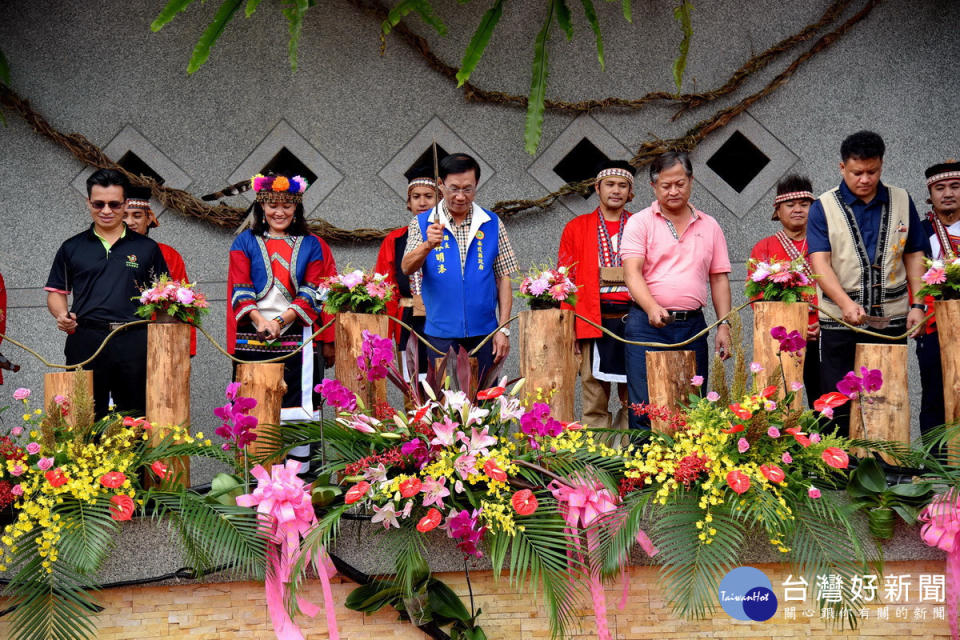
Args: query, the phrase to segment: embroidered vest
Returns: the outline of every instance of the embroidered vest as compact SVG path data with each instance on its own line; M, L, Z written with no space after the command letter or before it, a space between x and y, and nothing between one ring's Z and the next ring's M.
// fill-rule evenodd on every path
M896 318L892 324L903 324L909 308L906 271L902 257L909 228L909 197L906 191L897 187L888 186L890 203L882 209L874 263L870 263L866 248L852 211L843 201L837 187L820 196L819 201L824 209L831 249L831 263L842 287L854 302L863 306L868 315ZM819 296L821 308L836 317L842 317L843 313L839 306L820 289ZM842 326L821 314L820 321L824 326Z
M443 338L460 338L486 335L497 329L497 288L493 265L498 253L498 217L487 211L490 219L480 225L468 248L466 260L461 268L460 249L452 233L445 227L443 242L429 253L421 269L422 277L421 291L426 309L425 331L427 335ZM432 210L417 216L421 234L425 238Z

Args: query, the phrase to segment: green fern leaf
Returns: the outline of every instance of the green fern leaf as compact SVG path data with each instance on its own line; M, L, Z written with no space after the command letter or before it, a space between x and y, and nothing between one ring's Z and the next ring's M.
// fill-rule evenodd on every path
M674 14L675 19L680 23L683 34L683 37L679 46L679 52L678 56L674 61L672 69L676 87L679 92L681 86L693 33L691 15L693 8L692 3L687 0L681 0L680 5L675 9Z
M187 7L196 0L170 0L167 4L161 11L151 24L150 27L153 32L157 32L164 26L173 20L176 15L186 10Z
M502 15L503 0L496 0L491 8L486 11L473 35L469 44L464 53L457 75L458 87L462 86L469 78L479 62Z
M397 24L411 12L415 12L441 35L446 35L447 31L446 25L436 16L428 0L400 0L390 11L381 25L382 38L388 35Z
M61 540L59 544L60 559L65 560L83 574L91 574L98 570L104 560L113 549L118 531L118 523L111 516L109 498L101 495L94 504L79 500L67 499L54 510L61 518Z
M581 0L584 10L585 15L589 24L595 35L598 59L601 70L605 70L605 61L604 48L602 34L597 14L592 0Z
M622 12L624 17L628 22L632 22L632 13L631 0L622 0L621 4L622 8Z
M536 153L542 134L542 128L545 106L545 96L548 74L548 57L546 45L549 38L549 31L552 24L554 13L560 0L550 0L546 19L535 41L531 86L528 98L528 104L525 127L525 149L531 156Z
M291 7L282 10L288 20L288 30L290 35L290 39L288 45L288 53L292 71L297 71L297 52L299 40L302 32L304 15L309 8L308 0L293 0Z
M245 9L245 17L250 18L258 7L261 1L262 0L248 0Z
M188 65L187 72L191 74L197 71L209 58L211 48L223 32L226 26L239 8L244 0L225 0L218 9L213 20L203 33L195 46Z
M568 41L572 40L573 34L572 16L569 8L566 4L566 0L557 0L556 4L557 14L557 20L558 24L565 34Z

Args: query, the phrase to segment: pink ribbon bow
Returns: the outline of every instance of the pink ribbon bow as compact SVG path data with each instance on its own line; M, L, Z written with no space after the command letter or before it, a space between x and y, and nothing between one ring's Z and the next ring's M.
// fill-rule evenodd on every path
M297 559L301 537L306 535L317 522L308 486L297 475L301 463L289 459L285 465L273 465L270 474L259 464L250 472L258 481L258 486L252 493L238 496L236 501L239 506L256 507L262 519L269 523L268 533L269 539L268 560L273 570L268 570L265 585L268 610L278 640L304 640L300 628L289 616L283 602L285 583L290 582L291 570ZM339 640L330 579L336 572L328 555L322 549L318 557L313 560L322 583L329 638ZM297 603L301 610L312 618L319 612L319 608L298 596Z
M960 597L960 539L960 495L951 491L935 496L919 515L917 520L923 523L920 532L921 538L927 545L941 549L947 553L946 566L946 586L945 593L948 616L953 640L960 640L960 626L958 626L958 597Z

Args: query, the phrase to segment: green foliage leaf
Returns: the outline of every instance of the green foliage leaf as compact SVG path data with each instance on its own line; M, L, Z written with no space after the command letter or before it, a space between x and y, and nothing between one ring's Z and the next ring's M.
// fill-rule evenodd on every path
M382 37L388 35L397 24L411 12L415 12L441 36L446 35L447 31L447 27L435 14L429 0L402 0L390 10L387 17L381 25Z
M623 16L628 22L632 22L632 15L631 0L622 0L621 3Z
M151 31L156 32L173 20L176 15L183 11L196 0L170 0L167 4L161 11L150 25Z
M469 78L479 62L502 15L503 0L496 0L491 8L486 11L473 35L469 44L464 52L460 67L457 74L458 87L462 86Z
M683 33L683 37L679 46L679 52L678 56L674 61L672 69L676 87L678 91L681 87L691 41L693 33L691 15L693 8L692 3L687 0L681 0L680 5L674 9L674 17L680 24Z
M188 75L194 73L206 62L209 57L211 49L244 0L224 0L217 11L213 20L203 33L195 46L187 68Z
M75 567L81 573L90 574L98 570L103 561L113 548L118 531L118 523L111 517L109 497L100 495L94 504L79 500L67 499L54 511L61 517L61 540L59 544L60 560L64 560Z
M211 482L211 488L207 497L216 501L223 505L236 506L236 498L244 493L244 487L238 478L232 474L218 473Z
M395 600L399 599L402 594L402 589L393 583L386 581L374 581L369 584L361 586L351 592L345 600L344 606L349 609L366 613L373 613Z
M605 70L605 61L604 48L602 34L596 10L593 4L592 0L581 0L586 18L595 36L598 59L601 70Z
M432 578L428 587L429 599L429 606L434 613L442 617L454 619L464 622L470 621L471 617L462 600L451 588L441 581Z
M525 127L525 150L532 155L536 153L542 134L542 128L545 106L545 96L548 73L548 56L546 46L555 10L561 0L550 0L547 15L542 27L535 40L531 85L528 100L528 104Z
M573 28L570 9L566 4L566 0L556 0L557 20L558 24L565 34L568 41L572 39L573 35Z
M303 26L303 19L306 12L309 8L308 0L291 0L291 6L282 10L288 21L288 30L290 35L290 39L288 45L288 53L292 71L297 71L297 49Z
M245 9L245 17L250 18L258 7L261 1L262 0L248 0Z

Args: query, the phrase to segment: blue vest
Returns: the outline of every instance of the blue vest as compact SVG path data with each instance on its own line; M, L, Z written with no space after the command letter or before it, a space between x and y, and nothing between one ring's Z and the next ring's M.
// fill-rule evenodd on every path
M461 269L460 250L451 231L445 228L443 243L430 251L422 267L422 294L426 310L426 335L442 338L458 338L484 336L494 331L498 325L497 310L498 296L493 264L498 254L498 218L492 212L486 211L491 219L481 225L469 246L465 264ZM421 237L425 238L432 216L432 210L418 215Z

